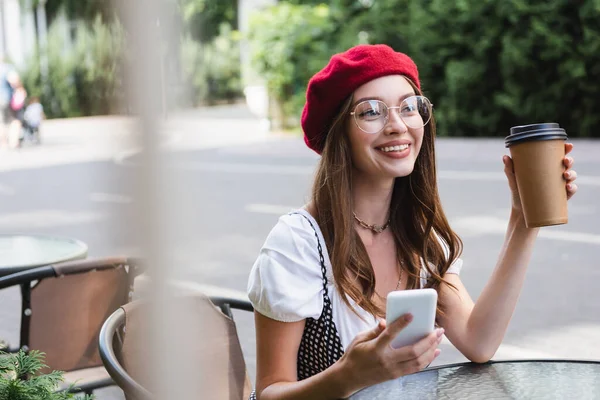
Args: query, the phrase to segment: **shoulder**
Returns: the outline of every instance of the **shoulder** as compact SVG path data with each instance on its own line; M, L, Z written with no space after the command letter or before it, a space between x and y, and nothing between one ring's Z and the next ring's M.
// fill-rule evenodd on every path
M303 210L299 210L279 217L277 224L272 229L266 239L263 249L281 250L288 251L300 252L304 251L310 253L317 250L316 244L317 244L316 228L314 220Z
M289 322L319 316L322 308L322 296L318 295L323 291L323 281L316 233L313 227L315 223L306 212L299 211L281 216L267 237L251 270L248 283L248 295L256 310L266 316L280 321Z
M450 265L444 274L451 274L460 275L463 265L463 261L461 257L457 257L452 259ZM440 236L437 232L433 231L433 235L440 245L445 255L446 259L450 258L450 252L448 243ZM423 264L420 275L421 281L421 287L425 287L426 283L430 276L428 269L424 267L424 262L422 261ZM433 265L434 264L428 262L427 264L429 268L437 270L437 266Z

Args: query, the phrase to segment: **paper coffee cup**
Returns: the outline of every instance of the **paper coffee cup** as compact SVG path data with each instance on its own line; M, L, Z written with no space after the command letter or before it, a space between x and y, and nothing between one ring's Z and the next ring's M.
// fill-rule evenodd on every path
M541 123L528 125L517 126L510 128L510 135L505 138L505 145L509 148L513 162L516 179L527 228L564 224L568 222L566 183L563 175L565 168L563 161L565 154L565 142L568 136L558 123Z

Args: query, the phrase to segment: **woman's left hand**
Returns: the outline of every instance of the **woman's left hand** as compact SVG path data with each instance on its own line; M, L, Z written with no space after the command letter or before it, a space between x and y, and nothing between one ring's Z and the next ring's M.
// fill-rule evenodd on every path
M566 181L567 199L570 199L577 191L577 186L574 182L577 177L577 172L572 169L574 161L572 157L566 156L573 150L573 144L569 143L565 143L565 155L563 162L566 168L562 175ZM508 179L509 186L512 193L512 208L516 211L522 211L522 207L518 189L514 172L513 162L510 156L506 155L502 157L505 166L504 171Z

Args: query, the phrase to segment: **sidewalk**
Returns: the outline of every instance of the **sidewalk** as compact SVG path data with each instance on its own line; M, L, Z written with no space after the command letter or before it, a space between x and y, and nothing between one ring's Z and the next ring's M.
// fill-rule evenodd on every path
M105 161L126 157L139 151L135 134L136 123L133 118L122 116L102 116L65 119L56 119L45 121L41 131L43 145L14 149L0 148L0 172L13 170L39 168L44 166L97 161ZM162 148L172 150L190 150L258 142L266 140L271 136L263 127L260 120L254 117L244 105L232 105L181 111L170 115L161 125L160 132Z

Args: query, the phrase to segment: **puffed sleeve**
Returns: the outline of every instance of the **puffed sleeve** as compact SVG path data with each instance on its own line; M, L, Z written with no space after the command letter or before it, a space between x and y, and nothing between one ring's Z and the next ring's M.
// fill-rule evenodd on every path
M460 258L456 258L451 264L446 272L448 274L455 274L459 275L461 271L463 263L463 260ZM434 231L435 236L440 244L443 250L446 257L449 257L450 253L448 245L438 234Z
M461 270L463 265L463 260L460 258L456 258L452 263L446 272L448 274L453 274L460 275Z
M445 274L453 274L460 275L461 269L462 271L463 261L461 258L456 258L451 264L447 270ZM421 268L421 287L425 287L426 283L430 276L429 272L425 268ZM447 258L449 255L449 249L447 244L438 234L434 232L435 236L441 245ZM429 264L431 268L434 265Z
M298 321L308 318L318 318L322 312L323 304L323 282L320 262L315 232L304 216L297 214L291 214L280 217L278 222L269 234L250 273L247 290L249 298L256 311L272 319L284 322L291 322Z

